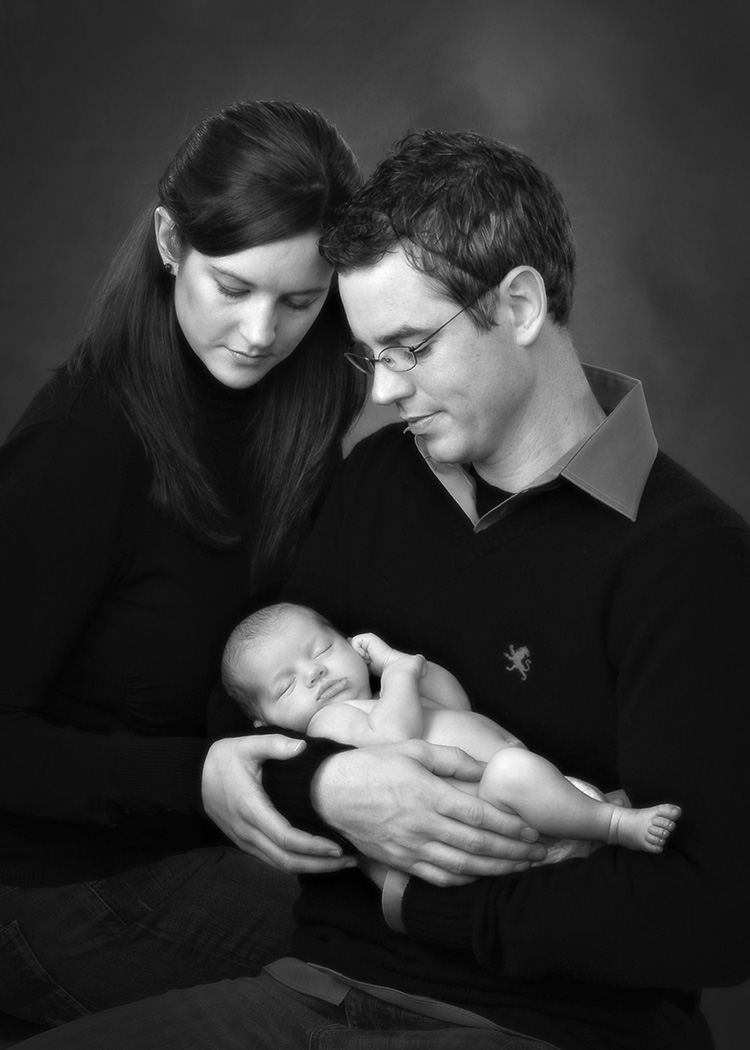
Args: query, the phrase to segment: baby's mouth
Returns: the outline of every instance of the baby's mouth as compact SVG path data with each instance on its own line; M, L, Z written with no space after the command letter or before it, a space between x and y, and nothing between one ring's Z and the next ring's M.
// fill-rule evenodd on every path
M326 701L334 697L348 686L348 678L342 678L322 687L316 698L316 702L321 702Z

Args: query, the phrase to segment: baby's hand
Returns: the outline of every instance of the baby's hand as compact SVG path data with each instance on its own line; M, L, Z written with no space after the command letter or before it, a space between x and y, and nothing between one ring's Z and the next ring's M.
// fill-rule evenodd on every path
M391 650L392 655L385 664L381 676L382 681L396 673L412 675L416 679L423 678L427 670L427 660L420 654L407 654L395 650Z
M387 667L394 665L398 661L419 661L418 675L423 675L426 667L426 662L422 656L411 656L394 649L375 634L369 633L355 636L351 639L351 644L362 657L375 675L381 676Z
M394 650L375 634L371 633L365 633L354 636L351 640L352 647L360 654L374 674L380 676L389 661Z

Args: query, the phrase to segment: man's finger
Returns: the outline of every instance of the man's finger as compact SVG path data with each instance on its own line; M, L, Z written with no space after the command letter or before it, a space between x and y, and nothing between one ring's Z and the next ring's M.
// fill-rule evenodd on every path
M516 870L516 864L542 860L546 857L546 848L537 844L527 844L511 839L489 837L472 840L465 839L459 825L441 835L438 840L426 843L422 851L422 860L451 874L460 876L503 875Z
M486 765L478 761L459 748L451 746L429 744L423 741L412 741L408 744L413 745L413 757L429 771L440 777L454 777L458 779L476 782L480 780Z
M464 827L468 835L475 829L526 842L533 842L537 840L538 834L535 829L529 828L526 822L516 814L504 811L483 800L449 784L445 784L445 790L440 797L439 812Z

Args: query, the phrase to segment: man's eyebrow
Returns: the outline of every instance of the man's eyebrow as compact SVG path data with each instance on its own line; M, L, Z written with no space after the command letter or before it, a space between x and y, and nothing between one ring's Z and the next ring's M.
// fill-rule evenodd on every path
M410 342L419 342L419 337L424 338L430 335L433 330L432 328L420 327L412 325L405 325L397 329L386 333L380 336L376 341L377 345L385 346L406 345Z

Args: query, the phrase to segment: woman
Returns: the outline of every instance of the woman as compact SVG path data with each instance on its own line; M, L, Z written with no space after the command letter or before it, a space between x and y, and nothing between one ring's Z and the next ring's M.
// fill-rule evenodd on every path
M0 1008L48 1025L173 987L247 973L283 952L295 882L229 845L206 814L220 815L269 757L286 758L304 745L276 736L214 743L207 731L208 702L226 635L240 616L280 584L340 457L342 438L362 407L364 390L342 356L348 330L327 266L317 251L317 239L360 182L354 155L318 112L284 102L239 102L195 127L159 182L158 194L114 259L76 351L32 402L0 452L0 576L9 619L0 723L0 809L4 812L0 865ZM294 870L329 870L342 864L332 843L288 829L269 806L269 837L251 851ZM289 864L290 851L311 857Z

